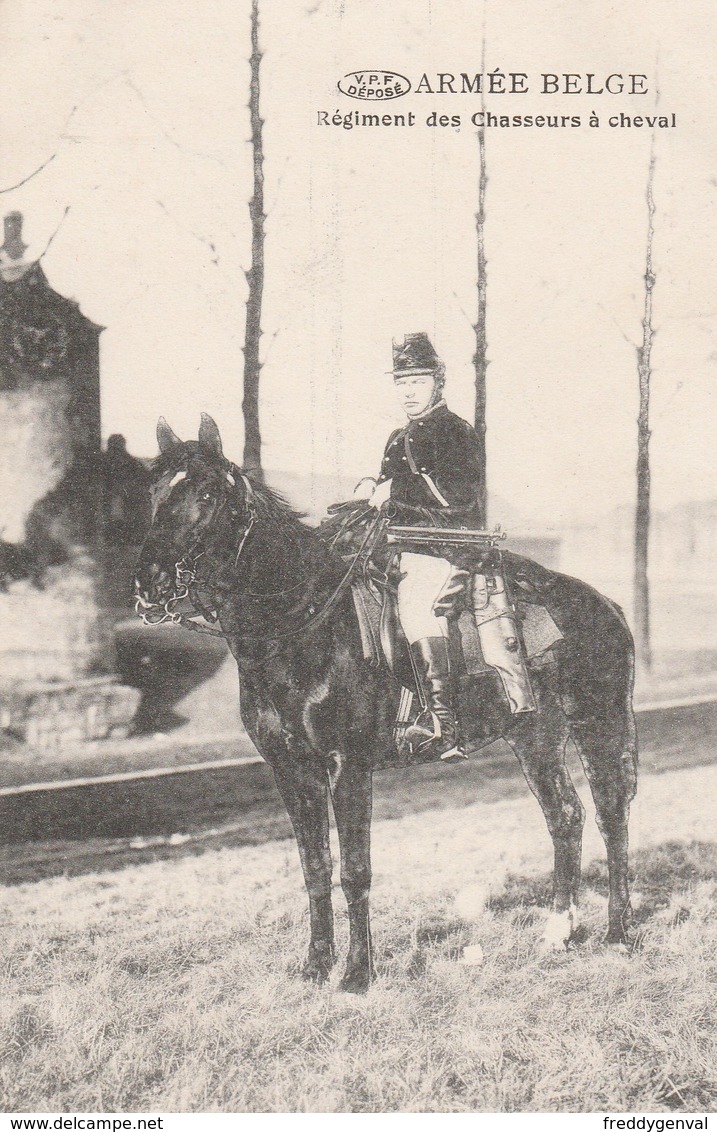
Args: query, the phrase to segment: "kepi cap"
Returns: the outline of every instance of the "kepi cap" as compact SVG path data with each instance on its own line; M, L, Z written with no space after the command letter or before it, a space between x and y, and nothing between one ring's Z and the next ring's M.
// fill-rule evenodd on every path
M425 332L418 332L410 334L406 334L402 343L394 341L392 345L393 355L393 368L391 372L395 379L404 376L442 373L445 367L434 348Z

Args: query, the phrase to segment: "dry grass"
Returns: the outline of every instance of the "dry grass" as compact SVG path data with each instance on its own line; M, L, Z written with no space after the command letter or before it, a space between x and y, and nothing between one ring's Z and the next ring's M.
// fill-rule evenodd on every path
M343 995L332 985L318 989L295 978L306 944L307 918L295 847L288 841L145 864L117 873L48 880L3 890L4 949L0 1033L0 1102L5 1111L629 1111L704 1110L714 1106L717 1057L715 846L704 840L713 811L717 772L710 767L645 778L633 829L636 901L641 921L641 945L632 956L603 948L606 884L600 844L592 827L588 836L584 924L575 948L543 958L538 950L552 852L540 814L532 798L420 814L375 824L374 934L379 979L365 998ZM481 943L484 963L470 968L459 960L465 945ZM340 889L336 898L339 948L345 954L346 922Z

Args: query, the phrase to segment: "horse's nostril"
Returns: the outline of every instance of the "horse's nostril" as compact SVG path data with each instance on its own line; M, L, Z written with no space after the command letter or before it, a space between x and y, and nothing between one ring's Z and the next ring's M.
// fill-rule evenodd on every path
M168 572L158 563L152 563L148 569L149 578L151 584L158 588L165 588L170 582L170 577Z
M149 564L141 570L135 578L135 591L149 601L166 598L172 591L172 581L168 572L158 563L154 562Z

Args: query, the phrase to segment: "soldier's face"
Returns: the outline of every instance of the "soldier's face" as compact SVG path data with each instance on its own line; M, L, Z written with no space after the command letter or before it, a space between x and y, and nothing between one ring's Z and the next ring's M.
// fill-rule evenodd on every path
M434 393L435 382L432 375L409 375L395 380L396 391L399 403L408 416L412 418L420 415L429 407Z

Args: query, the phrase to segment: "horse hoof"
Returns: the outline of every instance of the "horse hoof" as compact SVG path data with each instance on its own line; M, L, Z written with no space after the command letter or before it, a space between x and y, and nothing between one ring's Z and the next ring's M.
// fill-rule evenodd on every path
M483 949L480 944L473 944L465 947L461 956L460 961L464 966L481 966L484 962L484 954Z
M605 943L612 954L621 955L629 955L630 949L626 941L622 940L612 940L608 937L606 937Z
M544 954L566 950L578 923L577 909L572 905L567 910L560 912L553 911L549 914L543 935L541 949Z
M301 970L301 976L304 981L312 983L316 985L322 985L328 980L330 973L330 969L323 965L306 963Z
M301 970L301 975L304 980L320 985L327 981L335 962L333 948L327 949L321 949L311 946L307 960Z
M608 930L604 941L606 945L616 950L623 950L629 953L633 948L635 933L631 910L629 914L617 919L608 925Z
M613 953L621 954L629 954L633 950L633 946L631 936L621 927L618 929L609 929L604 939L604 945L610 949Z
M375 977L374 972L369 969L347 969L342 978L339 985L340 991L353 994L365 994L369 989L371 984Z

